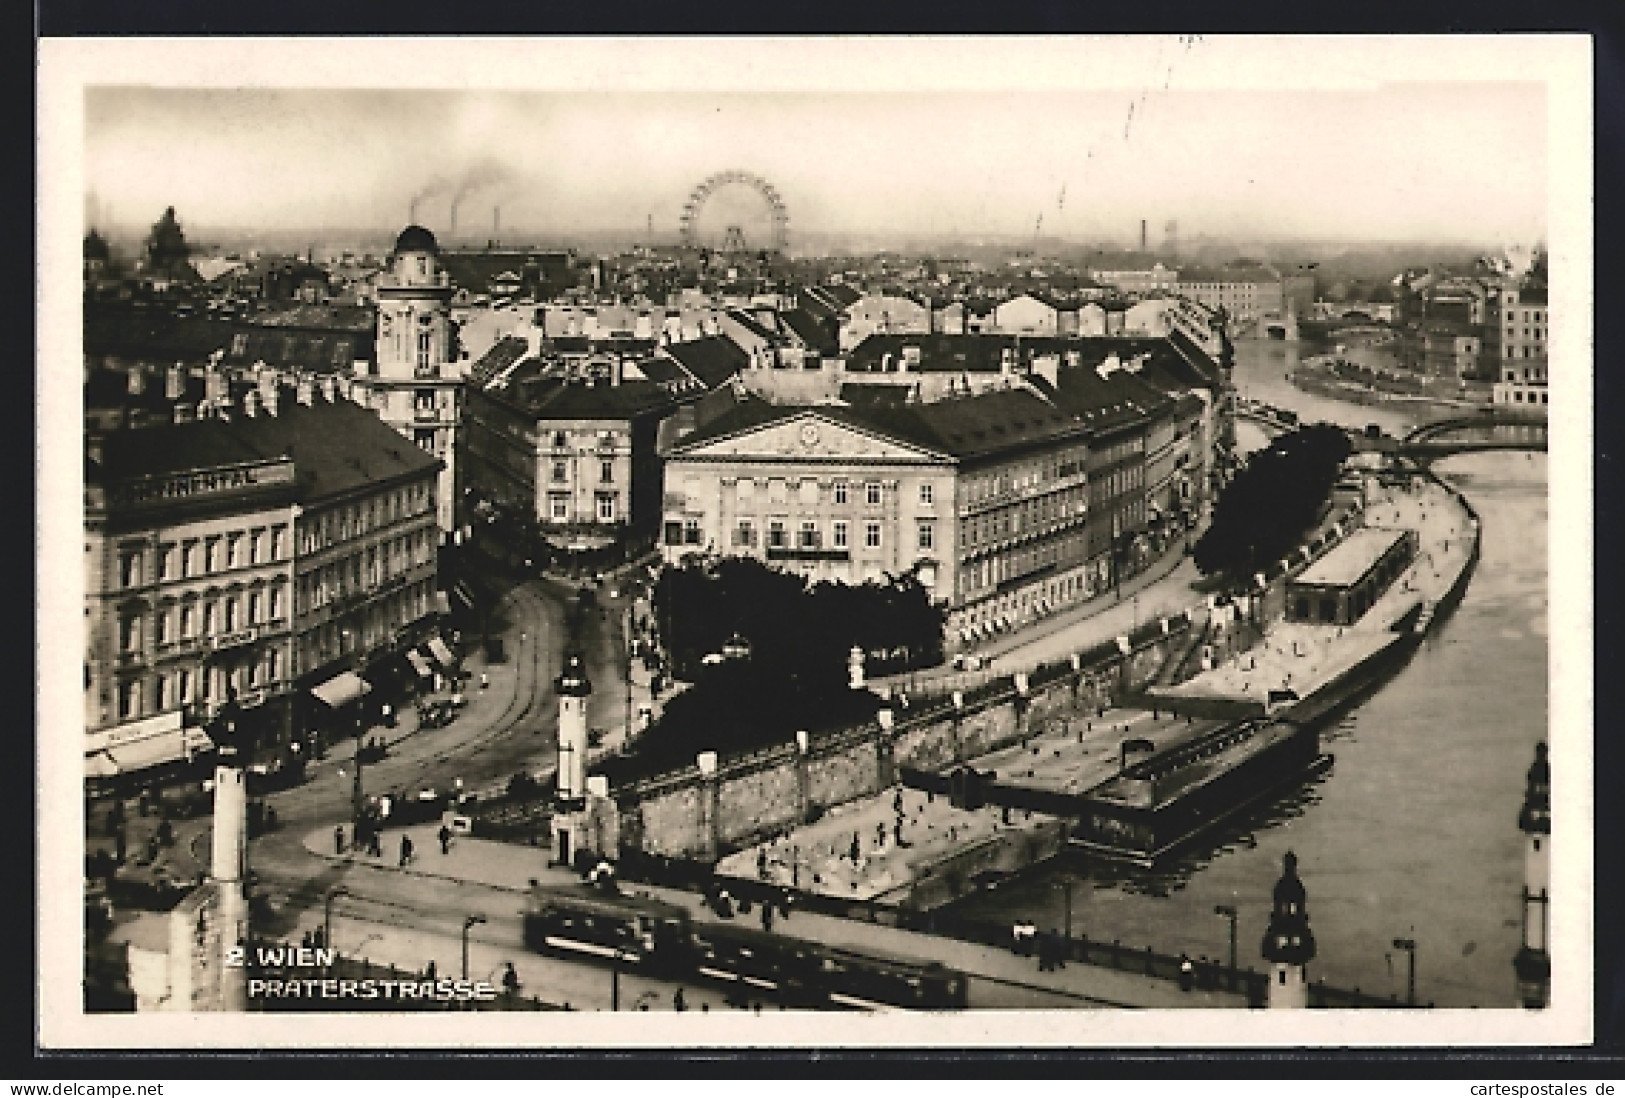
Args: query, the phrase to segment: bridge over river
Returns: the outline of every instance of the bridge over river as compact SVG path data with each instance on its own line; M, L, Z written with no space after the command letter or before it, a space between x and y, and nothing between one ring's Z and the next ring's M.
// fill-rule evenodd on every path
M1500 450L1547 451L1548 425L1545 417L1498 406L1488 406L1467 414L1445 418L1420 425L1400 439L1387 434L1372 435L1352 430L1348 432L1356 453L1383 453L1425 463L1451 454ZM1294 413L1256 401L1238 400L1235 415L1260 425L1272 438L1303 425Z

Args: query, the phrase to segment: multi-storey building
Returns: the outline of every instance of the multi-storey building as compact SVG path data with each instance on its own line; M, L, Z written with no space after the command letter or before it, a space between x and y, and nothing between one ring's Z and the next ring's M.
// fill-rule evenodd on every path
M490 372L477 368L468 392L467 483L485 498L501 502L533 516L543 530L568 544L604 544L622 538L652 541L659 524L661 479L657 442L662 422L677 411L680 400L701 397L706 389L686 375L667 382L622 380L618 364L604 381L570 375L535 358L526 358Z
M226 702L229 690L249 710L268 702L283 716L294 669L291 635L296 476L294 460L279 453L267 454L222 420L211 419L87 436L85 496L86 598L86 751L89 776L106 778L175 761L210 743L198 726Z
M413 224L400 233L391 255L389 269L379 276L375 290L377 305L376 360L354 375L355 400L376 412L380 419L440 462L441 470L436 490L436 518L444 537L457 529L460 519L458 462L464 365L460 360L449 304L455 288L439 263L439 249L432 232Z
M1144 417L1120 399L1109 412L1075 415L1019 380L1005 388L931 403L787 406L751 397L674 446L666 465L664 555L672 563L692 553L754 556L814 579L858 583L912 570L948 611L949 642L956 645L1090 597L1111 580L1111 541L1144 525ZM1105 516L1102 538L1089 537L1095 507Z
M1275 271L1262 267L1242 267L1213 270L1188 269L1181 272L1176 289L1177 293L1213 310L1222 312L1232 330L1252 323L1263 317L1283 314L1284 294L1282 281Z
M1179 286L1180 272L1157 261L1146 267L1117 269L1090 269L1087 274L1095 281L1128 294L1143 295L1174 290Z
M264 384L244 392L240 404L208 398L198 406L178 401L171 424L87 434L87 724L90 773L105 777L170 761L208 741L197 729L231 699L244 709L245 726L274 760L293 750L320 707L303 694L420 638L434 624L437 538L433 499L439 465L357 405L320 395L308 381L295 388Z

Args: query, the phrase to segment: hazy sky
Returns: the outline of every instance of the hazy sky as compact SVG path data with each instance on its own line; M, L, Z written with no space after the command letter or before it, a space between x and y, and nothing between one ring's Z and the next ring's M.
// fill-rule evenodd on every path
M1330 88L1268 88L1268 81L1238 80L1235 87L1180 88L1178 48L1114 77L1116 86L1037 88L1024 81L926 91L593 90L87 87L85 94L85 186L99 210L126 224L151 222L166 204L199 229L393 229L405 224L415 195L418 220L440 234L449 231L451 199L460 191L459 236L484 239L500 202L504 236L608 230L673 236L687 194L705 176L728 167L767 177L786 201L794 232L1031 234L1040 215L1045 236L1131 240L1145 217L1155 244L1170 219L1187 238L1201 234L1469 241L1529 240L1545 234L1548 162L1546 89L1540 82L1382 82Z

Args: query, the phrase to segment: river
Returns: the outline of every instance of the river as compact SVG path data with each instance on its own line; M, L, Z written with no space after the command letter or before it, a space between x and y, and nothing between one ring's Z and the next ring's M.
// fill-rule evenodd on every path
M1392 948L1395 937L1415 939L1418 1000L1444 1006L1514 1006L1512 958L1519 945L1523 837L1517 826L1526 770L1547 726L1547 455L1506 452L1455 456L1437 464L1438 473L1462 489L1482 517L1481 559L1464 599L1393 678L1323 734L1324 748L1336 757L1332 770L1264 814L1216 835L1155 876L1073 857L956 905L965 914L1006 920L1025 915L1047 927L1061 928L1066 886L1072 886L1072 933L1222 960L1228 952L1229 921L1214 914L1215 904L1237 907L1239 963L1263 968L1260 946L1284 852L1297 853L1318 954L1310 967L1310 979L1404 998L1407 955ZM1345 404L1301 392L1284 379L1299 350L1281 342L1239 341L1234 381L1247 396L1295 411L1306 421L1329 420L1358 427L1374 421L1401 434L1417 421L1418 412Z

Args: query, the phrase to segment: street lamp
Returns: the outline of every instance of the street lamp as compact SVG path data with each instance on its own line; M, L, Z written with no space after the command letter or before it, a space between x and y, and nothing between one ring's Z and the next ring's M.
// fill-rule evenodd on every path
M469 966L469 931L473 925L486 923L484 916L471 915L464 918L461 935L461 971L463 980L467 982Z
M1407 1005L1416 1006L1416 956L1417 942L1412 938L1395 938L1392 943L1394 948L1406 951L1408 956Z
M619 973L622 960L628 955L622 946L617 945L614 950L611 971L611 1012L619 1012Z
M334 887L327 892L324 902L323 941L323 947L333 949L332 924L332 912L334 900L339 896L352 894L347 887L341 885Z
M1229 918L1229 972L1228 981L1229 989L1235 991L1235 986L1237 963L1237 930L1238 910L1232 905L1215 905L1214 910L1214 915Z

